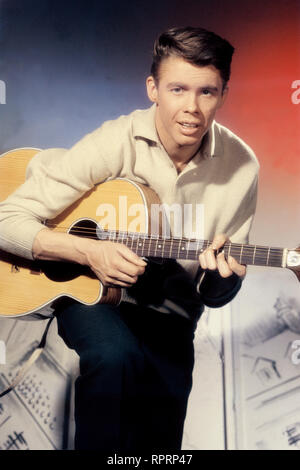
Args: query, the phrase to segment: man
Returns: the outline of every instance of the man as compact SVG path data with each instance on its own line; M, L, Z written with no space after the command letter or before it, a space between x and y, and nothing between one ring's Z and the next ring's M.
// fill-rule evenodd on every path
M153 103L153 107L104 123L100 128L85 137L70 150L55 149L43 151L31 162L26 182L0 206L0 239L2 249L33 259L68 260L89 266L104 284L124 287L137 296L137 305L124 303L116 307L101 305L91 307L75 304L56 312L59 332L68 346L76 350L80 357L80 376L76 382L75 405L76 434L74 446L78 449L95 449L107 451L175 450L180 448L187 402L192 382L194 328L204 306L219 307L230 301L239 289L247 268L231 257L226 260L223 253L218 251L227 239L241 243L247 242L255 207L258 164L252 151L234 134L214 121L215 114L227 97L233 48L227 41L203 28L172 28L162 34L155 43L151 73L146 82L148 96ZM40 222L54 217L96 184L121 176L145 184L154 189L165 204L204 204L204 234L206 239L213 240L211 246L200 254L199 262L181 262L162 269L166 277L160 277L155 289L145 288L146 262L124 245L107 241L98 241L50 231ZM143 296L138 295L140 282L144 288Z

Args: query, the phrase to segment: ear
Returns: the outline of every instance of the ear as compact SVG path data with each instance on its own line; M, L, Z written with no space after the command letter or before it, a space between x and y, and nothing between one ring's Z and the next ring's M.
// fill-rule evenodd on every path
M147 93L149 98L153 103L157 103L157 87L154 79L153 76L149 76L148 78L147 76L146 83Z

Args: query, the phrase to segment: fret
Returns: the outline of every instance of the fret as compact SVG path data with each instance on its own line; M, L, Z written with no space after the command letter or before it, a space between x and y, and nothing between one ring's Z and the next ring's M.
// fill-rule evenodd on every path
M183 254L185 254L185 249L183 244L185 244L185 242L186 241L182 240L175 239L175 251L177 256L175 257L181 259L183 258Z
M256 248L256 244L254 247L253 253L252 264L254 265L255 264L255 260Z
M110 231L112 232L108 232L108 240L110 240L110 242L113 238L113 233L115 232Z
M166 240L164 237L162 247L162 254L164 257L165 249L165 244Z
M131 242L131 246L130 247L132 251L134 251L133 248L134 237L132 234L129 238L130 242Z
M240 264L242 263L242 259L243 249L244 246L242 244L240 254L240 262L239 260Z
M187 243L186 252L186 259L188 259L188 256L190 252L190 247L191 239L189 239Z
M129 236L131 243L130 249L133 251L135 251L134 246L135 237L134 234L130 234Z
M181 257L181 253L184 252L184 245L183 247L182 243L185 243L181 241L181 242L178 243L177 254L177 258L180 258Z
M184 246L182 246L181 253L182 256L183 254L185 260L186 258L187 260L188 251L188 247L187 249L189 241L188 242L184 241Z
M228 245L228 256L227 254L228 258L230 256L230 252L232 244L230 242Z
M139 236L137 235L138 236L133 236L132 250L135 252L137 252L138 246Z
M151 248L152 242L153 240L151 235L149 239L148 237L148 256L151 256L150 250Z
M116 242L122 243L121 242L120 235L117 231L116 233L116 239L115 237Z
M173 239L169 239L171 240L170 245L169 256L167 257L172 258L171 254L173 245Z
M146 236L144 236L142 245L141 250L142 248L142 253L144 256L145 252L145 244Z
M287 262L288 248L287 250L286 248L282 250L282 255L281 262L280 266L284 268L287 266Z
M125 232L122 232L121 237L121 243L125 244Z
M270 253L270 246L268 249L267 257L266 266L268 266L269 259Z
M132 237L133 241L132 246L132 250L137 254L139 254L139 249L138 245L139 241L139 236L134 236Z

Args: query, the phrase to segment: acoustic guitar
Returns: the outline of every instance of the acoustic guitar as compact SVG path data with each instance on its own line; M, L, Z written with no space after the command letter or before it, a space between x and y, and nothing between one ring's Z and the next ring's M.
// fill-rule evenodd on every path
M153 235L153 222L150 209L152 204L161 204L157 194L150 188L132 181L120 178L97 185L54 219L45 221L45 225L55 231L63 231L74 235L103 240L109 240L127 245L132 250L142 257L158 259L180 259L197 260L200 253L210 245L211 241L167 236L161 235L161 222L157 235ZM15 317L30 315L38 318L52 311L58 301L64 298L71 299L87 305L93 305L97 303L106 303L117 304L126 298L126 289L115 287L104 287L89 268L77 264L53 261L31 261L0 250L0 316ZM222 249L226 257L231 254L240 264L287 268L293 271L300 281L300 247L293 249L268 247L227 242ZM28 163L39 150L30 148L11 150L0 157L0 202L24 182Z

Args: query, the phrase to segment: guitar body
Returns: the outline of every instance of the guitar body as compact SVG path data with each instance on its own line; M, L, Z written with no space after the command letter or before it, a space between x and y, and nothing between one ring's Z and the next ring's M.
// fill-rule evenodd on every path
M54 230L97 239L109 239L126 245L139 255L148 257L197 260L201 252L212 243L208 240L202 240L161 236L162 219L151 221L151 204L161 205L156 193L148 187L120 178L97 185L53 220L45 221L45 225ZM49 316L61 301L77 301L87 305L102 303L118 304L123 298L124 288L105 288L90 269L74 263L43 261L32 261L12 255L0 250L0 316L15 317L30 315L34 317ZM293 250L235 243L227 241L222 248L226 258L230 253L239 263L291 269L300 281L300 247ZM25 181L26 169L30 160L40 150L25 148L8 152L0 157L0 200L1 202ZM160 236L151 236L152 233Z
M93 305L97 303L107 303L116 304L120 303L122 288L105 288L89 269L72 263L67 263L42 261L30 261L5 252L0 249L0 316L17 317L27 315L38 317L51 311L56 304L64 298L73 299L87 305ZM150 226L150 213L149 208L151 203L160 203L158 196L148 187L123 179L116 179L96 186L54 219L46 223L55 231L64 231L68 233L94 237L99 229L99 225L104 229L125 231L134 226L136 232L148 234ZM36 149L17 149L3 155L0 159L0 201L3 200L25 181L26 167L33 156L40 151ZM138 208L138 212L129 208ZM108 228L102 222L110 224Z

